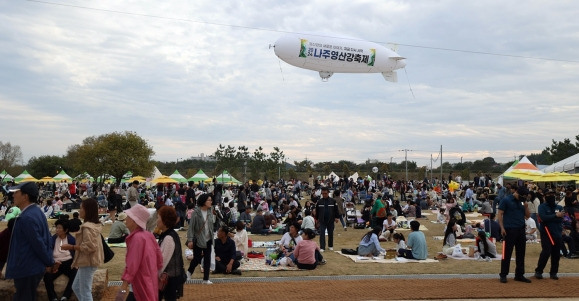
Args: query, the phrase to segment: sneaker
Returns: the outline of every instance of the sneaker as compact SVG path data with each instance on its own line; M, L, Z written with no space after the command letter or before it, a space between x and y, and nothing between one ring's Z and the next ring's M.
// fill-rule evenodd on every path
M320 262L319 263L320 265L324 265L328 262L324 259Z
M556 274L552 274L551 276L550 274L550 279L555 280L559 280L559 278Z
M534 277L537 279L543 279L543 277L541 273L535 272Z
M323 253L324 251L324 249L320 249L320 253Z
M191 276L192 276L191 272L187 271L186 272L187 276L187 280L191 280Z
M333 247L329 247L329 250L332 251L334 250Z
M344 231L347 231L347 227L344 227Z
M486 257L485 260L486 262L490 262L493 260L489 257Z
M214 284L209 280L203 280L202 283L204 285L209 285Z
M506 276L500 276L500 282L503 283L507 283L507 279Z

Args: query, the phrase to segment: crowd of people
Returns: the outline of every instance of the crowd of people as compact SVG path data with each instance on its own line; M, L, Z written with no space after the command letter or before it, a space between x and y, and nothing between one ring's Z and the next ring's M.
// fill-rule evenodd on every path
M428 246L420 225L424 210L435 209L439 212L436 221L446 224L440 255L449 256L454 251L458 238L475 238L477 258L487 261L498 256L495 242L502 241L504 248L501 261L500 282L507 282L512 251L516 252L515 281L530 282L524 275L525 243L540 240L542 248L534 276L541 280L546 263L551 259L550 278L557 279L560 252L568 258L576 258L579 244L578 226L574 213L578 207L577 191L570 187L564 191L563 206L558 205L560 188L540 189L532 183L516 182L503 187L485 176L452 190L447 181L395 181L386 177L376 180L368 179L329 178L325 180L310 178L308 182L294 181L263 182L260 186L255 180L236 187L225 187L217 183L160 184L149 187L137 181L119 186L112 184L99 185L79 182L49 184L44 186L29 182L18 185L8 184L3 188L12 195L12 199L4 198L2 205L9 228L0 234L0 241L9 243L4 260L0 249L0 264L7 263L6 277L15 280L16 296L24 300L34 297L36 287L43 278L50 300L67 300L73 293L83 300L91 300L92 279L96 270L104 261L103 253L102 224L112 223L107 243L127 243L127 257L117 300L175 300L183 296L183 285L199 265L203 275L202 284L211 284L209 272L241 275L240 262L248 257L248 233L262 235L281 234L277 259L272 263L311 269L326 263L323 254L326 250L333 250L335 226L339 223L347 232L349 220L346 211L350 204L359 205L362 223L356 218L355 223L369 230L359 241L357 252L359 256L381 256L387 251L380 246L380 241L395 241L397 256L424 261L428 256ZM59 299L52 283L61 274L68 275L69 283ZM465 212L476 211L489 217L475 225L466 223ZM67 213L59 217L66 203L79 203L79 209L69 221ZM409 220L407 237L398 232L398 216ZM55 234L51 236L46 220L56 216ZM184 253L177 230L187 230ZM33 233L34 240L22 240L23 233ZM108 216L98 218L103 211L108 211Z

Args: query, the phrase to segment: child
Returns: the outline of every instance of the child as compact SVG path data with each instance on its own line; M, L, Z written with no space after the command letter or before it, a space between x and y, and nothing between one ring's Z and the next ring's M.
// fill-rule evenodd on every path
M401 233L394 233L393 236L393 240L396 244L396 250L405 249L407 248L407 246L405 242L405 238L403 234Z
M497 254L496 252L496 248L495 244L490 241L486 236L486 232L482 231L478 231L478 241L477 245L478 247L478 251L480 255L479 260L481 261L485 261L489 262L493 259L490 258L496 258Z
M437 215L437 222L440 223L445 224L447 216L445 214L445 208L439 208L439 211Z

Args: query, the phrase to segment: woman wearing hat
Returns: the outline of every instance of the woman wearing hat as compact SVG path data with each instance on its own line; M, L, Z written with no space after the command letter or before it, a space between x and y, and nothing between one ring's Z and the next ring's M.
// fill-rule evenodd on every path
M212 245L214 234L214 227L215 217L211 209L212 203L212 198L207 194L202 194L197 200L197 207L192 214L191 221L187 234L187 244L190 249L193 249L194 255L193 259L190 263L188 270L188 279L195 269L201 262L202 257L204 258L203 271L203 284L213 284L209 279Z
M110 232L108 238L108 243L121 243L125 242L126 237L130 234L130 232L124 222L127 216L126 213L123 212L118 214L117 220L115 221L111 227Z
M158 288L158 276L163 264L163 260L161 251L153 234L145 230L147 221L149 218L149 213L144 206L138 204L123 212L127 213L126 224L130 232L126 239L127 249L125 261L126 265L122 277L123 282L121 288L117 294L116 300L126 300L128 292L128 285L131 284L132 292L130 292L136 300L158 300L159 295Z
M92 287L93 277L96 270L104 261L104 255L101 235L102 225L100 222L98 212L98 204L95 199L91 198L83 200L78 214L85 221L81 224L79 232L76 235L76 244L63 244L60 249L65 250L75 251L74 259L71 266L78 268L76 276L72 285L72 289L79 300L92 300Z

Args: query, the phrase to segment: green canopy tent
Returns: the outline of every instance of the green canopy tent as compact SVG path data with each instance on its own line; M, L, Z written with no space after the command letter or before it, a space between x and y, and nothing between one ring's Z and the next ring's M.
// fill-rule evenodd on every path
M14 179L14 177L13 177L6 172L6 170L3 170L0 174L0 181L9 181Z
M70 181L72 180L72 176L71 178L64 170L61 170L57 175L52 178L56 181L59 181L63 180Z
M175 172L168 177L180 183L186 183L187 181L188 180L177 171L179 170L175 170Z
M225 170L220 174L215 177L218 184L227 184L231 185L233 184L238 185L242 183L236 179L230 174Z
M209 178L208 177L202 170L199 170L197 173L190 178L189 177L188 181L192 181L196 183L202 181L204 181Z
M21 174L13 178L14 182L17 183L18 183L25 179L29 178L33 178L33 176L29 174L30 173L26 170L24 170Z

